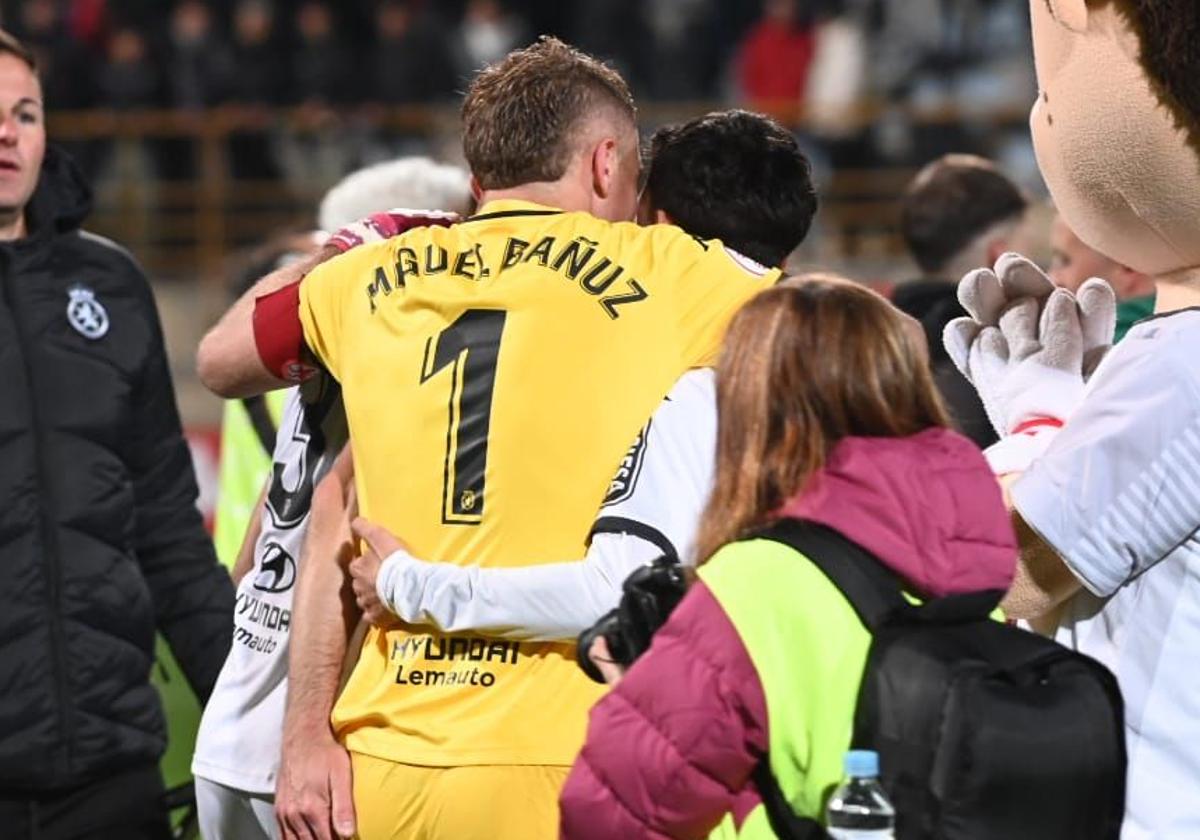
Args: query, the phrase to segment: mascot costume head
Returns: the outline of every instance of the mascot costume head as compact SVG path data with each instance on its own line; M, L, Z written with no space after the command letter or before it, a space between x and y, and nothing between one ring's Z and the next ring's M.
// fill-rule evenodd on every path
M1035 61L1040 93L1031 115L1032 134L1039 165L1059 211L1082 240L1110 258L1166 282L1200 278L1200 0L1031 0Z

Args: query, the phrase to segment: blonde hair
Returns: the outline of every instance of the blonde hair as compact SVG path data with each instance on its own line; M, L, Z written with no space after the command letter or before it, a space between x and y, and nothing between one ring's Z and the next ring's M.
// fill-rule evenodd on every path
M462 104L463 150L472 172L483 190L503 189L536 182L553 182L563 177L575 153L578 129L584 120L602 112L635 127L637 113L627 84L617 71L589 55L552 37L544 36L530 46L509 53L504 59L483 69L472 82Z

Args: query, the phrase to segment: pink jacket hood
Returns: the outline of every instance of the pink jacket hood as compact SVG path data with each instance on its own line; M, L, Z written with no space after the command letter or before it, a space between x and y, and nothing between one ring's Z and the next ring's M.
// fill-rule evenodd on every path
M1001 490L976 445L960 435L947 429L931 429L906 438L846 438L836 445L825 466L805 489L782 508L781 515L814 521L835 530L871 552L912 586L915 594L932 597L988 589L1007 590L1013 578L1017 556L1016 536L1003 504Z

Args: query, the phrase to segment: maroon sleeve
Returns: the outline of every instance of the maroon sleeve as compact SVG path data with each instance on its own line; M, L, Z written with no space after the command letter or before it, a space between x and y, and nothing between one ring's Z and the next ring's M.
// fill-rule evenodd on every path
M592 709L586 742L569 776L561 798L562 837L571 840L618 837L703 838L731 811L746 814L745 794L752 771L767 749L767 713L761 683L737 632L705 584L697 582L656 637L650 649L632 666L618 686Z
M270 372L281 379L295 383L303 382L316 372L316 368L305 361L307 353L299 310L300 280L256 299L253 315L253 328L256 347L261 360Z

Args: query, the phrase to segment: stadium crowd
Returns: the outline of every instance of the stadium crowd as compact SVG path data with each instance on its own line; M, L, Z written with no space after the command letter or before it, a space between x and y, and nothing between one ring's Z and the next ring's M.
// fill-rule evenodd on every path
M726 0L676 0L557 3L534 0L390 0L331 3L323 0L22 0L3 4L2 21L37 55L51 111L114 109L121 112L168 109L200 114L220 107L248 123L230 146L230 166L236 179L301 181L312 174L314 155L305 155L299 138L309 134L337 149L326 150L329 183L354 168L402 151L430 151L429 130L378 126L378 117L390 107L452 105L474 72L538 32L555 34L615 63L643 101L719 101L764 110L797 125L801 107L807 105L813 143L837 165L913 164L950 150L1019 156L1019 134L990 130L993 112L1017 112L1033 93L1028 24L1022 0L911 0L902 8L880 0L773 0L763 3ZM186 179L196 174L195 150L178 138L161 138L148 145L150 169L162 179ZM90 177L107 172L112 163L105 144L95 143L75 150ZM914 108L961 110L962 117L923 128L909 113ZM858 112L864 103L888 103L884 114Z
M315 100L334 104L450 102L473 73L539 32L557 33L615 61L639 96L668 100L711 99L727 83L756 100L800 100L817 45L817 29L832 18L855 22L874 46L886 47L888 54L869 68L873 88L892 93L929 83L954 84L1018 62L1003 53L1029 39L1021 3L1010 0L948 4L925 0L916 14L898 14L879 0L773 0L763 3L698 0L675 2L548 3L537 0L391 0L339 3L314 0L12 0L3 4L4 24L34 51L44 69L49 106L57 109L107 105L126 107L154 105L201 108L229 101L293 104ZM71 73L99 59L103 68L98 78L79 78ZM371 71L364 80L356 51L366 44ZM722 78L732 57L732 79ZM993 86L1007 83L1002 71Z
M808 153L794 133L768 114L735 109L694 116L640 137L634 92L621 72L489 2L471 2L461 12L462 168L412 157L355 172L324 198L318 230L272 252L197 349L200 379L228 402L221 547L233 588L200 530L152 295L128 253L81 230L90 194L77 166L47 142L36 55L0 31L0 363L3 376L0 540L14 573L0 591L8 624L0 664L0 823L20 838L167 838L156 761L162 747L162 717L148 685L153 627L164 629L205 709L193 763L200 830L206 839L772 837L1200 838L1200 715L1195 708L1200 445L1200 89L1190 35L1200 35L1200 13L1191 2L1031 0L1037 95L1029 124L1038 163L1059 214L1046 231L1029 195L990 160L962 152L934 156L906 189L899 230L921 275L883 295L828 271L786 277L786 260L809 235L820 198ZM768 3L735 58L742 80L766 79L759 105L802 92L806 70L755 71L755 49L803 56L802 40L833 19L886 28L886 5ZM848 748L874 751L891 808L845 813L874 835L833 826L835 794ZM298 3L296 51L312 85L339 73L329 7ZM260 3L219 10L184 0L165 23L191 31ZM71 4L70 25L116 13L101 2ZM1054 244L1046 267L1020 256L1040 235ZM974 4L938 4L944 37L956 14ZM382 4L381 14L433 14L410 4ZM722 6L692 3L695 21ZM932 78L967 78L934 63Z

